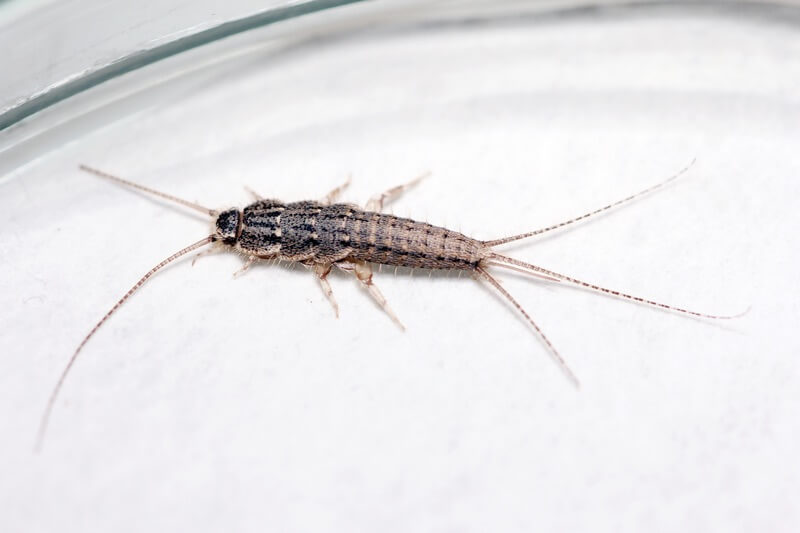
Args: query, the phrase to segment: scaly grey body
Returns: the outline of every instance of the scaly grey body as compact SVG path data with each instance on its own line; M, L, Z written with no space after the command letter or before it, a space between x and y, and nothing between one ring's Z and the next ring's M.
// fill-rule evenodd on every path
M333 190L321 201L305 201L289 203L257 197L257 201L242 209L235 208L217 211L82 165L82 170L200 211L214 218L212 234L166 258L146 273L103 317L83 339L64 368L51 394L41 420L36 447L41 446L51 412L64 381L82 348L109 317L156 272L174 260L208 244L216 243L245 255L247 260L239 273L245 271L257 260L278 259L302 263L313 270L338 317L338 306L327 278L333 266L353 274L380 306L398 325L403 326L373 282L371 264L430 269L452 269L472 272L476 278L485 280L513 305L531 325L565 372L577 384L577 380L557 351L528 313L488 271L491 266L506 267L547 281L571 283L590 290L695 317L723 319L737 316L710 315L668 305L606 288L515 259L493 251L495 246L537 235L569 225L628 202L663 186L688 170L688 166L667 180L633 195L580 216L537 230L496 240L480 241L448 229L409 219L381 213L385 201L392 199L421 179L391 189L372 198L363 209L351 204L333 203L347 184Z
M486 248L481 242L454 231L411 219L367 211L350 204L325 204L313 201L283 203L277 200L259 200L241 210L228 210L220 214L216 223L216 229L224 242L244 254L262 259L279 258L294 262L331 264L347 260L413 268L475 270L483 259Z

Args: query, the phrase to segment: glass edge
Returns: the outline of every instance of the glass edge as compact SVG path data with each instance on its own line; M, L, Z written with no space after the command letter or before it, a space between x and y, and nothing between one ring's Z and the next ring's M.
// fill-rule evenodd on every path
M218 25L176 39L153 48L137 51L66 81L54 85L35 94L0 113L0 133L47 108L112 79L184 52L234 35L314 13L352 4L375 2L370 0L310 0L255 13L245 17L224 22ZM747 10L747 14L772 15L771 19L800 26L800 0L772 1L766 0L613 0L577 1L567 0L529 5L538 17L548 18L635 10L662 7L684 9L713 9L722 11ZM463 24L473 17L457 16L450 23ZM439 7L458 9L458 3L443 2ZM474 2L466 2L465 8L476 7Z
M80 76L46 89L7 109L0 116L0 132L40 111L109 80L167 58L233 35L316 12L356 3L364 2L368 0L312 0L310 1L276 8L256 13L239 19L231 20L193 34L184 36L151 49L140 50Z

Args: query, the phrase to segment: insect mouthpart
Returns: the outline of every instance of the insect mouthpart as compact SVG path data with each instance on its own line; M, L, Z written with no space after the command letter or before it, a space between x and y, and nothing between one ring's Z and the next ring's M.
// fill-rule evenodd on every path
M237 208L232 208L222 212L217 216L216 223L216 234L219 240L226 244L234 244L240 237L242 229L242 220L241 213Z

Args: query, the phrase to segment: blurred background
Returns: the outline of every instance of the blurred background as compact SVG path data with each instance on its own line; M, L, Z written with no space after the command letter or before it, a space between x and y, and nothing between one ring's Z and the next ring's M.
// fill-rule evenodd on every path
M793 455L800 444L797 279L800 107L800 6L796 2L354 1L109 2L8 0L0 3L0 400L0 529L7 531L273 530L500 531L561 530L622 531L795 531L800 523L794 495L800 491L800 467ZM140 276L169 254L207 235L210 221L192 212L121 189L77 170L81 162L214 208L247 204L246 187L287 201L319 198L352 175L344 200L357 203L428 170L432 177L391 205L390 211L489 239L542 227L581 214L665 179L696 159L688 174L656 195L573 228L504 249L516 257L602 285L704 312L730 314L752 307L744 317L723 323L696 320L502 272L503 285L527 308L582 381L580 391L570 385L525 323L495 295L468 277L382 269L375 280L408 329L404 334L344 275L330 279L342 312L337 321L312 275L298 267L258 265L234 282L242 260L231 253L181 260L154 277L87 345L62 391L42 453L32 453L37 424L53 384L80 340Z

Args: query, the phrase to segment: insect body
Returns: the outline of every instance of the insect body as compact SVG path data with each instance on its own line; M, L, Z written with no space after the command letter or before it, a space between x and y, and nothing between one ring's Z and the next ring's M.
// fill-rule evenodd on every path
M325 205L317 202L300 202L285 204L271 200L262 200L248 206L242 212L228 211L230 219L217 220L217 231L230 235L227 242L243 253L263 258L279 257L291 261L330 264L346 260L359 261L414 268L475 270L483 257L481 243L454 231L409 219L363 210L355 206L344 204ZM238 220L241 227L234 236L231 225Z
M551 282L567 282L590 290L695 317L726 319L735 317L705 314L664 304L603 287L504 255L494 250L496 246L545 233L577 222L626 203L662 187L686 171L688 166L665 181L628 197L585 214L541 229L497 240L481 241L442 227L382 213L384 204L418 182L422 177L373 197L363 209L351 204L334 203L349 182L333 190L322 200L287 203L261 197L250 191L257 199L243 209L235 208L216 211L82 165L83 170L119 183L181 204L205 213L213 218L213 230L209 236L173 254L151 269L114 305L81 342L64 369L50 397L41 421L38 441L40 445L58 394L67 375L81 350L102 324L137 290L156 272L177 258L210 244L238 252L246 258L241 274L258 260L279 259L303 264L314 272L338 317L338 306L327 278L333 267L352 274L392 319L402 328L402 324L373 282L372 265L390 265L402 267L467 271L487 282L514 306L533 328L564 371L577 386L578 381L563 359L533 319L488 270L492 266L508 268Z

